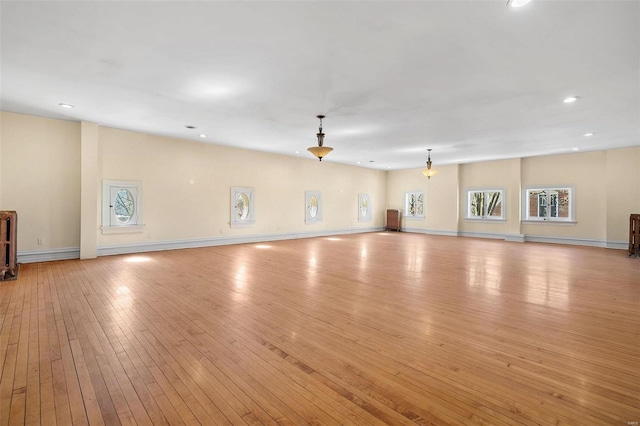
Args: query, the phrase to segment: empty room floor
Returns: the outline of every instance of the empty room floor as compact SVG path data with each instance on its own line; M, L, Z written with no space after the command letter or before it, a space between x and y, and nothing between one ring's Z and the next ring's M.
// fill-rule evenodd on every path
M22 265L17 281L0 282L0 424L206 424L362 424L629 425L640 420L640 259L627 258L625 250L382 232L102 257L94 260L75 260Z

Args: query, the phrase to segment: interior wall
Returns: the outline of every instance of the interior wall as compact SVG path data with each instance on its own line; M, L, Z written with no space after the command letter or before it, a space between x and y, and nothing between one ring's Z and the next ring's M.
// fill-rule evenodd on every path
M424 191L425 197L425 219L407 218L403 216L402 221L402 226L404 230L428 231L436 233L456 234L458 225L458 165L437 166L438 174L429 180L421 173L422 169L411 169L387 172L386 190L387 208L403 210L404 215L405 192Z
M6 112L2 112L2 126L0 130L2 137L1 174L2 196L0 208L4 210L16 210L18 214L18 250L44 250L56 248L79 248L80 230L80 123L49 119ZM42 244L38 244L39 238Z
M459 229L462 233L479 234L519 234L520 230L520 176L521 158L465 164L460 166L460 210ZM502 189L504 192L503 209L505 209L505 220L482 220L466 218L468 207L467 190Z
M606 241L606 159L607 155L606 151L598 151L550 156L530 157L522 160L522 184L523 188L534 186L573 186L575 190L575 224L542 223L522 223L522 232L527 235L562 237Z
M38 252L80 247L80 224L97 233L97 246L263 235L303 236L321 232L358 230L385 226L385 208L404 209L404 195L406 191L424 190L426 198L426 220L404 220L404 229L453 235L460 232L528 235L607 242L622 249L628 238L628 218L630 213L640 213L640 147L459 165L437 166L439 173L429 181L416 169L386 172L307 159L263 153L113 129L98 126L97 182L95 189L97 196L95 218L81 218L81 123L2 112L0 132L0 209L19 211L18 248L19 252ZM102 179L143 181L144 233L104 235L100 232L101 217ZM521 185L574 185L576 189L576 224L520 224ZM469 223L461 219L466 207L465 188L497 185L507 190L507 223ZM249 228L230 228L230 186L255 187L256 225ZM304 190L320 190L323 198L323 221L312 225L304 224ZM370 194L373 216L372 222L357 222L357 195L364 192Z
M640 147L606 151L606 158L606 233L608 242L628 242L629 224L629 214L640 214Z
M385 204L385 172L308 159L258 152L100 127L100 152L102 179L143 181L143 216L145 228L143 233L98 235L98 246L145 242L182 240L247 235L302 234L313 232L379 227L384 226L383 211ZM251 227L230 228L230 190L232 186L255 188L255 225ZM321 190L323 219L320 223L305 225L305 190ZM374 214L371 222L358 222L358 193L369 193Z

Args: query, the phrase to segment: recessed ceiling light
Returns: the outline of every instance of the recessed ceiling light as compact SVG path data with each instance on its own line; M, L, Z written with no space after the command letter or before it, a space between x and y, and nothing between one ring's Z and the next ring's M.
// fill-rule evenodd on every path
M206 138L206 134L200 134L199 137L202 138Z
M357 161L357 164L361 164L361 162L359 161Z
M565 103L573 103L579 98L576 96L571 96L566 98L562 101Z
M295 151L296 154L300 154L300 151Z
M576 147L572 148L572 151L578 151L581 149L579 147Z
M532 1L533 0L508 0L507 3L507 5L513 8L518 8L526 5Z
M185 125L184 127L188 129L195 129L198 127L191 125Z
M584 134L585 137L589 137L594 136L594 133L590 132Z
M64 108L68 108L69 109L74 108L74 106L70 104L63 103L59 103L59 106Z

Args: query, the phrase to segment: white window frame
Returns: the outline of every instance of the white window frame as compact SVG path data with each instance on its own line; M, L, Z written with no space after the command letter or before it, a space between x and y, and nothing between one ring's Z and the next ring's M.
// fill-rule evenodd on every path
M232 228L239 227L249 227L254 225L255 221L255 192L254 188L246 187L231 187L230 218L230 224ZM239 217L237 213L237 201L238 197L244 195L248 200L248 211L245 217Z
M575 187L572 185L539 185L535 186L528 186L523 188L522 203L522 222L548 223L576 223ZM545 199L546 215L543 217L534 217L529 215L529 194L533 191L546 191ZM569 203L568 208L568 218L558 217L558 212L559 208L557 200L555 205L551 204L552 193L567 190ZM540 201L538 201L537 211L540 212ZM553 206L555 210L555 216L551 215ZM542 194L537 194L539 199Z
M405 197L404 212L405 213L404 217L408 219L425 219L426 217L425 210L426 212L426 207L424 191L420 190L415 191L409 191L405 193ZM413 197L417 198L421 197L422 203L422 213L411 213L411 209L409 208L410 200Z
M503 188L470 188L466 190L466 213L465 220L506 221L506 200L505 196L506 192ZM475 216L471 214L471 207L472 205L471 200L474 193L483 193L485 198L490 193L494 193L499 191L501 202L501 216L492 216L488 215L488 204L484 202L484 210L481 216Z
M310 224L317 223L322 221L322 199L320 191L311 190L307 190L305 193L305 223ZM316 196L317 203L314 216L314 212L312 204L312 198Z
M358 221L363 222L368 222L372 220L372 211L370 199L369 195L365 193L359 193L358 196Z
M136 181L103 180L102 211L102 224L101 229L103 234L126 233L140 233L144 231L142 195L143 186L142 182ZM112 219L114 201L112 197L113 190L126 189L133 195L135 208L134 209L134 214L129 222L125 223L120 223Z

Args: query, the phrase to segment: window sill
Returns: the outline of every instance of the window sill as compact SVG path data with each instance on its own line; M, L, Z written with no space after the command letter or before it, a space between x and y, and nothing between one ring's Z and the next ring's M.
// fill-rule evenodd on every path
M112 234L127 234L140 233L144 232L144 225L135 225L133 226L103 226L99 229L101 229L103 235Z
M504 218L493 218L495 219L489 218L481 218L469 217L465 217L464 219L471 222L493 223L505 223L508 221Z
M572 226L577 224L577 221L573 220L532 220L528 219L530 220L522 220L521 223L524 224L542 224L559 225L563 225Z

